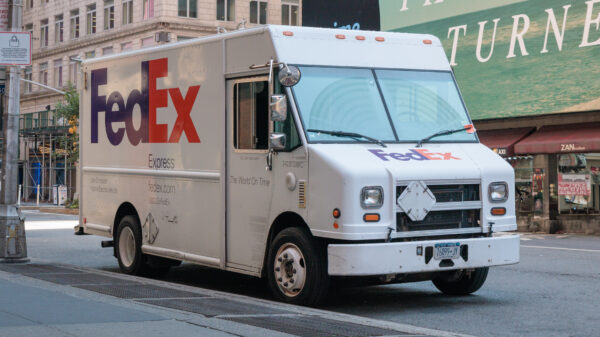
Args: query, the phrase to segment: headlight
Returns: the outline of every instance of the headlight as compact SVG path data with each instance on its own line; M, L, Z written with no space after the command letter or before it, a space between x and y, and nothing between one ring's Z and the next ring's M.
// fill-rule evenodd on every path
M361 206L366 209L379 208L383 205L384 194L383 193L383 188L380 186L368 186L361 189Z
M508 186L506 182L495 182L490 184L488 189L489 195L489 200L492 202L503 202L507 200L508 198Z

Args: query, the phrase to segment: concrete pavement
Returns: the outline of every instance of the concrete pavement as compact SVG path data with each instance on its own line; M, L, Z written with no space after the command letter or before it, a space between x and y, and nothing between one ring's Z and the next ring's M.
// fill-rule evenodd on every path
M49 264L37 259L28 264L0 264L0 331L2 336L206 336L304 336L308 337L323 336L461 336L452 333L381 321L316 309L295 306L210 290L67 265Z

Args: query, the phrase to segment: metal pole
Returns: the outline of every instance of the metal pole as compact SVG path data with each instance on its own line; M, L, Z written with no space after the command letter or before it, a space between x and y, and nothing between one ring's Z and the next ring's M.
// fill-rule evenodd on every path
M42 165L41 178L41 182L42 190L46 189L45 188L45 177L46 173L45 158L45 134L42 134L42 150L40 151L42 155ZM42 200L45 200L45 193L42 192ZM47 119L45 124L47 125Z
M0 262L28 262L24 222L17 204L18 172L19 123L20 105L20 75L19 68L12 66L10 70L8 105L8 111L5 115L2 172L2 188L0 195ZM12 0L11 32L21 32L22 18L22 0Z

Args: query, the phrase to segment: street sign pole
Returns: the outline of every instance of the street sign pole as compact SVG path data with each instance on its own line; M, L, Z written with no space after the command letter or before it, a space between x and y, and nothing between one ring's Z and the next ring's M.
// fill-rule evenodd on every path
M19 123L20 103L20 74L18 66L10 66L8 106L8 111L5 115L3 135L4 135L2 162L2 169L0 197L0 262L7 262L12 263L28 261L24 223L24 219L21 215L17 202L18 174ZM12 0L11 32L21 32L22 16L22 0Z

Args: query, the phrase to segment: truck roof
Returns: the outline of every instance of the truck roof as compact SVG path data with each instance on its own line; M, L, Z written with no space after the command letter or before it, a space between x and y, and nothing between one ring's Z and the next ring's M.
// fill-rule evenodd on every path
M146 54L164 50L176 49L185 46L209 43L221 40L236 39L245 36L265 34L270 36L276 55L276 61L293 64L356 67L434 70L451 70L449 63L441 43L437 37L431 35L390 32L352 30L290 26L268 25L197 38L185 41L110 55L83 61L84 65L141 54Z

